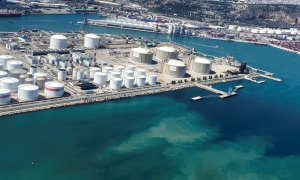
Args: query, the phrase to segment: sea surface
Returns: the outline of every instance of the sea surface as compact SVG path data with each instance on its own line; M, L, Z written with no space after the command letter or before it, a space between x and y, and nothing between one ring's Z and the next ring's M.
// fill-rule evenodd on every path
M149 33L101 27L86 28L89 32L120 34L166 41L171 40L190 47L195 47L198 52L218 56L232 55L242 61L247 61L249 65L272 72L277 76L283 79L283 83L267 80L265 84L257 84L243 80L235 82L215 84L214 87L225 90L236 85L242 84L245 88L239 90L237 96L223 100L212 96L196 102L189 99L194 96L212 95L212 93L196 88L191 88L162 94L118 100L107 102L54 109L5 117L0 117L0 179L11 180L66 180L133 179L200 180L204 179L229 180L235 179L250 180L282 179L293 180L300 179L300 56L267 46L263 46L233 42ZM76 31L82 26L72 23L83 19L84 15L40 15L17 18L0 18L0 31L17 31L20 27L36 28L51 31L67 32L71 30ZM92 14L89 18L101 18ZM218 49L207 47L219 45Z

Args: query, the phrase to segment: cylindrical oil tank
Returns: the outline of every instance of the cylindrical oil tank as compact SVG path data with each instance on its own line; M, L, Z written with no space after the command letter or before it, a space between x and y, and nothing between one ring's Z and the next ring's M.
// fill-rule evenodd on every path
M5 77L9 74L5 71L0 70L0 78L1 78Z
M4 65L2 64L0 64L0 70L4 70Z
M100 43L100 37L98 35L94 34L86 34L84 38L84 47L89 48L98 48Z
M73 68L72 73L72 78L73 80L77 80L77 69L75 68Z
M135 72L135 76L137 76L141 75L146 76L146 70L144 69L137 69Z
M152 62L153 57L153 53L147 49L143 48L133 48L130 53L130 57L132 61L140 63L151 64Z
M7 61L6 67L7 65L7 70L10 71L17 69L22 69L23 67L23 62L14 60L11 60Z
M9 89L0 89L0 103L1 105L10 103L11 101L11 90Z
M46 79L47 79L47 74L46 73L42 73L38 72L34 74L33 77L35 79L39 78L37 77L42 77Z
M198 57L193 61L192 61L191 65L190 70L197 73L205 74L209 74L211 69L211 63L208 59L200 57Z
M121 72L126 69L125 68L124 66L114 66L114 71L119 72Z
M178 57L178 52L175 48L167 46L163 46L165 47L160 47L157 49L156 56L157 59L163 62L167 61L169 59L177 59Z
M132 88L134 86L135 78L133 77L125 77L124 80L124 84L126 88Z
M97 72L101 72L101 68L97 67L91 67L90 70L90 77L93 78L94 78L94 74Z
M98 85L105 85L108 77L107 78L107 74L103 72L95 72L94 75L94 83Z
M34 84L34 79L32 78L27 78L24 80L24 84Z
M63 35L52 35L50 38L50 49L66 49L67 47L67 38Z
M66 69L68 75L72 75L73 69L72 67L68 66Z
M39 93L39 87L35 85L29 84L23 84L18 86L18 99L21 101L33 101L38 99Z
M109 78L111 80L115 78L121 78L121 72L112 71L111 73L110 71Z
M37 73L37 67L35 66L31 66L29 72L32 76L33 75L36 73Z
M151 85L156 85L157 81L157 75L148 75L147 80L148 84Z
M146 76L142 75L138 75L140 76L137 76L136 82L137 86L141 87L144 86L145 86L146 82Z
M58 72L58 80L63 81L65 81L67 77L67 73L66 69L59 69Z
M102 72L109 74L110 72L114 70L113 67L108 66L104 66L102 69Z
M9 77L3 77L5 78L1 78L0 81L0 88L9 89L12 91L10 92L17 92L18 85L19 81L17 78Z
M83 80L84 76L84 71L81 69L80 68L77 72L76 80L79 80L77 81L82 80Z
M26 78L27 78L27 75L22 74L22 75L19 76L19 84L26 84L24 83Z
M111 80L110 81L110 88L113 90L119 90L121 88L122 84L122 79L120 78L115 78Z
M27 71L23 69L14 69L10 71L9 74L10 77L19 78L20 75L24 75L27 74Z
M45 83L44 93L47 98L62 97L64 94L64 85L61 83L53 81Z
M7 61L13 60L13 57L9 55L0 55L0 64L4 65L3 66L3 70L4 70L8 69L6 67Z
M136 71L135 70L136 67L133 65L129 65L126 67L126 70Z
M169 60L166 64L165 62L163 72L165 75L171 76L177 78L183 78L185 75L186 70L186 66L183 62L179 60L174 60L173 59Z
M40 89L44 89L45 84L46 80L44 77L37 77L35 80L35 86L36 84L39 88Z
M123 74L123 77L133 77L134 75L134 71L129 70L125 70Z

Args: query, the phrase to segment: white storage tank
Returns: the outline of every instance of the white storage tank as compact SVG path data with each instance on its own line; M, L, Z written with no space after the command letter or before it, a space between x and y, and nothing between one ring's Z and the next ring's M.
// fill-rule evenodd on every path
M211 62L207 59L202 57L198 57L193 61L192 61L190 66L190 70L196 73L205 74L209 74L211 70Z
M45 83L45 86L44 93L47 98L49 98L62 97L64 94L64 85L61 83L53 81Z
M9 62L8 60L6 66L8 71L11 71L17 69L22 69L23 67L23 62L14 60L10 60Z
M34 79L32 78L27 78L24 80L24 84L34 84Z
M0 55L0 64L4 65L3 66L3 70L4 70L8 69L6 67L7 61L13 60L13 57L9 55Z
M86 34L84 38L84 47L89 48L98 48L100 43L100 37L98 35L94 34Z
M166 63L164 64L163 73L166 75L171 76L177 78L183 78L185 75L186 70L186 66L183 62L179 60L174 60L172 59L170 60Z
M101 68L97 67L91 67L90 70L90 77L93 78L94 78L94 74L97 72L101 72Z
M140 87L145 86L146 82L146 76L142 75L139 75L136 80L137 87L138 86Z
M163 62L167 61L169 59L177 59L178 57L178 52L175 48L167 46L163 46L165 47L160 47L157 49L156 56L157 59Z
M46 73L42 73L38 72L33 75L34 79L38 79L36 78L41 77L47 79L47 74Z
M122 79L120 78L115 78L111 80L110 81L110 88L113 90L119 90L121 88L122 84Z
M101 86L106 84L107 78L108 78L106 73L102 72L95 72L94 77L94 83L98 85L102 85Z
M133 77L134 75L134 71L129 70L125 70L123 73L123 77Z
M124 84L126 88L133 88L135 80L135 78L133 77L126 77L124 80Z
M147 79L148 84L151 85L156 85L157 81L157 75L149 75Z
M58 80L63 81L65 81L67 77L67 73L66 69L59 69L58 72Z
M121 72L112 71L111 73L110 71L109 78L111 80L115 78L121 78Z
M67 47L67 38L63 35L52 35L50 38L50 49L66 49Z
M84 76L84 71L82 69L78 69L80 70L77 70L77 74L76 79L78 81L83 80Z
M31 66L30 69L29 73L32 75L35 75L33 74L37 73L37 67L35 66Z
M29 84L23 84L18 86L18 99L21 101L33 101L38 99L39 93L39 87L35 85Z
M0 89L0 103L1 105L10 103L11 101L11 90L9 89Z
M151 64L153 59L153 53L147 49L143 48L133 48L132 50L131 48L130 58L132 61L140 63Z
M75 68L73 68L72 73L72 79L75 80L77 79L77 69Z
M146 76L146 70L144 69L137 69L135 72L135 76L143 75Z
M27 71L24 69L14 69L10 71L9 72L9 77L19 78L20 75L27 74Z
M9 89L12 91L10 92L17 92L18 85L19 81L17 78L9 77L4 77L6 78L1 78L0 81L0 88Z
M44 89L45 83L46 83L46 79L43 77L37 77L35 80L35 86L36 84L39 88L40 89Z
M1 78L5 77L9 74L5 71L0 70L0 78Z
M119 72L121 72L125 70L125 67L123 66L114 66L114 71Z
M126 70L136 71L135 70L136 67L133 65L129 65L126 67Z
M102 68L102 72L109 74L110 72L114 70L114 68L109 66L105 66Z

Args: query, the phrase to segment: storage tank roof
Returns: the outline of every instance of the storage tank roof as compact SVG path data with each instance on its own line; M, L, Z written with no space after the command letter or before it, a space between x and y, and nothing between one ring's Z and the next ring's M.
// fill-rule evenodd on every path
M46 87L51 88L62 88L65 86L63 84L58 82L53 81L51 82L47 82L45 85Z
M113 78L113 81L122 81L122 79L120 78Z
M138 78L145 78L147 77L143 75L139 75Z
M3 59L13 59L13 57L9 55L0 55L0 58Z
M15 60L11 60L6 63L8 63L12 64L17 65L23 64L23 62Z
M153 75L149 75L149 77L157 77L157 75L151 74Z
M126 77L126 79L133 79L134 80L136 78L132 77L128 76L130 77Z
M107 74L103 72L95 72L94 75L103 75L104 76L105 75L106 77Z
M63 35L52 35L51 38L59 39L64 40L68 40L66 39L68 38Z
M90 67L90 71L102 70L100 69L102 68L96 67Z
M165 47L159 47L158 49L163 51L170 52L174 52L177 50L175 48L167 46L163 46Z
M134 52L146 54L151 52L147 49L145 48L144 48L133 48L132 51Z
M7 89L0 89L0 94L7 94L11 93L11 90Z
M30 84L21 84L23 85L19 85L18 88L19 89L31 91L32 90L37 90L40 88L38 86Z
M10 83L17 83L20 81L16 78L10 77L5 77L0 79L1 82Z
M184 67L185 65L182 61L178 60L174 60L172 59L168 61L168 64L173 66Z
M9 74L5 71L1 71L0 69L0 75L6 75Z
M100 39L100 37L98 35L94 34L86 34L85 37L96 39Z
M206 64L210 64L211 63L208 59L201 57L197 57L195 60L196 63Z

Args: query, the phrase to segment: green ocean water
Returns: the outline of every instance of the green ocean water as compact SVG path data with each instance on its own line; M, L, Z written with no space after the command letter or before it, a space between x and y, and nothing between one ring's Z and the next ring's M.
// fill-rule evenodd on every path
M158 179L191 180L214 179L222 180L243 179L280 179L295 180L300 179L300 90L300 56L266 46L261 46L231 42L185 37L171 36L104 28L92 28L91 31L155 38L166 41L170 39L186 46L194 47L200 52L217 56L234 55L237 59L247 61L250 65L273 72L284 80L280 83L267 80L265 84L260 85L245 81L216 84L215 87L225 90L236 85L242 84L246 87L240 90L237 96L223 100L212 97L196 102L189 100L194 96L210 95L211 93L197 88L193 88L161 94L119 100L108 102L62 108L23 114L0 118L0 179L20 179L24 180L45 179L97 180L102 179ZM69 25L68 22L82 19L79 14L69 16L46 16L31 16L15 19L16 23L0 26L0 30L12 30L25 25L36 27L64 32L68 29L77 29L78 25ZM202 45L219 45L218 49L209 48ZM4 20L0 18L0 24L6 24ZM67 23L66 27L60 26L63 22Z

